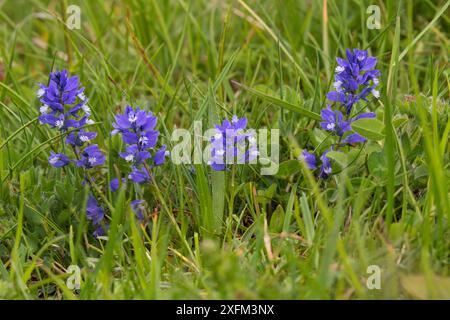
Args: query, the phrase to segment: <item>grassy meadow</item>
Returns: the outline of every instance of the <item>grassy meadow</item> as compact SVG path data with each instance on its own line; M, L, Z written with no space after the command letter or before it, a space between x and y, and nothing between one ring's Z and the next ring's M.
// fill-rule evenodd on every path
M0 299L450 299L450 154L449 59L450 1L446 0L360 0L225 0L112 0L104 1L60 0L0 0ZM249 128L279 129L279 171L274 175L261 175L262 164L237 165L219 173L206 164L175 164L169 157L164 164L152 169L152 181L145 185L132 185L112 193L108 186L111 179L125 174L129 167L119 156L124 147L120 137L110 135L115 114L122 113L127 104L152 112L158 117L159 143L173 149L172 133L177 127L193 131L194 121L202 121L204 129L234 115L247 118ZM362 48L378 59L380 97L360 106L376 113L378 128L366 128L368 141L334 159L332 176L321 180L298 159L303 149L321 148L327 136L319 127L320 113L327 103L326 93L332 89L337 57L344 57L346 48ZM98 132L95 142L107 157L104 165L91 169L93 183L88 187L76 165L57 169L48 164L49 151L62 151L65 135L39 123L38 83L47 83L50 72L64 69L81 79L93 116L89 128ZM110 225L107 235L95 238L86 215L86 208L91 188L101 201ZM137 220L129 204L139 193L147 203L144 221ZM377 5L380 11L380 28L367 27L369 5ZM80 289L72 290L66 283L74 275L69 266L79 266ZM64 22L72 21L71 4L79 7L80 28L70 29ZM380 271L380 287L370 287L374 267Z

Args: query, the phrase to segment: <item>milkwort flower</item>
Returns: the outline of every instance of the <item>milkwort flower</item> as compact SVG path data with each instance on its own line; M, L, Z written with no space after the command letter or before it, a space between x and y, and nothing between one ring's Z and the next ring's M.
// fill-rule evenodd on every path
M311 170L313 170L317 168L315 155L305 150L303 150L301 155L301 159L306 162L307 167Z
M114 129L111 133L113 135L120 133L123 141L127 146L125 151L118 154L129 163L131 167L131 171L127 178L136 183L143 183L150 180L150 175L149 168L163 164L168 153L165 145L151 155L158 141L159 131L154 129L157 123L157 117L150 112L147 112L138 108L134 109L130 106L126 106L124 113L116 115L113 125Z
M48 86L39 83L40 90L36 91L42 105L39 110L41 114L38 118L42 124L48 124L52 127L60 130L65 131L71 128L76 128L80 126L81 119L86 118L82 121L87 122L90 114L90 109L87 104L88 100L84 93L84 89L81 85L77 76L73 76L69 77L67 70L63 70L50 73Z
M105 157L98 147L97 145L91 145L87 147L81 152L81 158L78 160L76 162L79 167L83 167L87 169L89 169L95 166L102 165L105 161Z
M327 94L327 98L332 101L344 105L347 116L351 113L354 104L361 100L367 101L368 94L372 94L375 98L379 98L379 91L375 89L379 83L380 70L374 69L377 63L377 58L369 56L367 50L352 49L354 50L346 49L347 60L339 57L337 59L338 64L335 70L335 80L334 85L335 91L332 91Z
M342 112L337 110L336 111L332 110L330 106L327 106L327 108L321 111L321 116L323 121L320 124L323 129L330 132L334 133L339 136L341 136L347 131L351 130L350 123L349 121L344 121Z
M216 125L215 128L216 133L211 139L211 157L208 163L209 163L214 171L224 171L227 163L234 163L236 158L238 164L248 163L253 160L258 156L258 151L256 141L255 132L252 130L244 132L247 126L247 120L245 117L240 119L234 114L231 121L224 119L221 125Z
M327 157L327 153L331 150L327 150L320 156L321 163L319 175L319 177L324 179L328 177L331 173L332 172L331 163L329 157ZM299 156L299 160L300 160L304 161L307 166L310 170L315 170L317 167L317 160L315 155L305 150L303 150L301 155Z
M116 115L113 125L112 135L121 134L122 140L126 145L125 150L118 155L130 165L130 171L126 177L134 183L141 184L150 181L151 177L150 171L153 167L162 165L168 153L164 144L159 149L155 151L159 135L159 131L155 129L157 122L157 117L150 112L145 111L138 108L134 109L130 106L126 106L124 113ZM145 205L145 201L140 199L131 201L131 208L140 222L144 219ZM113 178L110 183L110 188L114 193L119 187L119 178ZM127 185L127 179L122 178L122 185Z
M70 163L70 160L65 154L61 153L54 153L52 150L49 158L49 162L52 166L57 167L61 167L65 166Z
M334 105L329 105L321 111L321 115L322 121L320 125L322 129L337 137L337 142L335 143L320 156L321 163L319 177L326 178L330 176L332 171L330 158L326 154L331 150L339 151L339 148L348 145L365 142L367 139L357 133L352 132L351 123L362 118L375 118L375 113L371 112L361 113L353 117L351 116L353 107L357 102L362 100L366 102L368 97L371 93L375 98L379 98L379 92L376 88L379 84L380 71L375 69L377 62L377 58L369 56L367 50L352 49L354 50L346 49L347 59L337 58L338 65L335 70L335 79L334 86L335 90L328 93L327 97ZM316 163L316 157L314 154L304 150L299 158L304 161L309 169L313 170L317 168ZM332 106L337 108L332 110Z
M82 146L86 142L95 138L97 134L94 132L87 132L81 129L75 130L87 124L92 124L93 122L89 117L91 113L87 98L77 76L69 76L67 70L63 70L50 73L48 85L39 84L39 88L37 95L41 103L39 120L41 124L47 124L51 127L63 132L73 130L66 136L66 143L72 146L76 155L78 152L78 148ZM56 161L54 155L50 155L49 162L51 166L60 167L67 165L73 161L68 161L69 158L65 155L59 154L62 161Z

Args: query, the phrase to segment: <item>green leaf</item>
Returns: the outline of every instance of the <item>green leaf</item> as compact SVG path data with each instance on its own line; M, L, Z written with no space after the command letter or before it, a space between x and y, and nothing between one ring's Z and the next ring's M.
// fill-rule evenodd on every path
M392 122L394 127L397 128L398 128L403 125L403 124L408 122L408 120L409 120L407 116L398 116L400 117L395 117Z
M295 174L299 172L301 168L299 161L300 160L290 160L283 162L279 165L279 169L277 174L275 174L279 177L287 177L291 175Z
M334 151L330 151L327 153L327 157L332 159L336 161L336 162L341 168L345 168L346 167L348 163L348 159L347 155L342 152Z
M384 124L379 120L375 118L364 118L354 121L351 125L352 129L357 133L363 136L368 139L373 140L382 140L385 136L383 132L384 130Z
M429 171L426 165L418 165L414 170L414 179L419 179L424 177L427 178L429 177Z
M258 201L262 206L266 206L269 201L271 201L276 192L277 186L274 182L269 188L260 190L257 191L258 197Z
M280 205L278 205L274 212L273 211L272 215L270 219L269 228L270 231L276 233L281 232L281 231L283 227L285 213L283 207Z
M293 211L293 206L296 194L297 188L297 184L295 184L292 189L290 195L288 202L286 206L285 217L282 230L284 233L288 233L290 232L289 228L290 228L291 219Z
M368 158L367 165L369 169L370 174L379 178L384 178L386 174L387 167L386 166L386 160L384 152L373 152Z
M314 128L311 132L310 130L309 136L314 147L316 148L320 145L327 139L329 138L329 134L328 134L323 130L317 129L319 128Z
M312 244L314 239L315 234L314 221L313 215L311 213L305 193L302 192L302 194L300 198L300 207L302 215L302 217L305 227L306 234L306 238L309 244Z

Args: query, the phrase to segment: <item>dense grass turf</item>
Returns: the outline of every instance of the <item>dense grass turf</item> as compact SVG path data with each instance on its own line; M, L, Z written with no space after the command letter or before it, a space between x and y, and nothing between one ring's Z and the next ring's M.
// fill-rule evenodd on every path
M449 0L402 1L313 1L187 0L75 1L0 0L0 298L54 299L255 298L281 299L450 298L449 257L450 180L449 155ZM127 169L117 156L122 147L119 137L110 137L113 116L128 103L157 113L163 142L171 146L170 136L175 127L191 129L194 119L209 125L208 110L217 110L219 117L247 116L250 128L280 128L280 172L274 176L260 176L259 165L239 166L218 176L206 165L175 165L170 161L153 171L156 178L146 189L145 197L150 206L145 223L138 223L130 209L131 191L112 194L106 187L108 180ZM324 182L291 160L296 159L301 149L317 147L325 137L315 120L304 110L320 113L331 85L336 56L342 56L346 48L364 48L379 59L378 68L381 72L381 99L367 105L385 125L381 138L365 143L345 170ZM96 141L109 158L106 167L94 171L96 192L101 193L112 225L107 238L95 239L84 213L89 190L81 186L82 176L73 166L64 171L47 165L50 150L60 150L62 137L37 121L40 104L35 94L38 82L46 82L50 71L66 68L80 77L89 97L98 136ZM74 3L81 7L81 30L65 29L66 7ZM66 287L69 265L81 266L82 286L78 292ZM381 267L381 290L369 290L366 286L368 265ZM366 8L373 3L381 8L381 29L368 29ZM218 229L211 227L210 217L218 212L223 214L223 222Z

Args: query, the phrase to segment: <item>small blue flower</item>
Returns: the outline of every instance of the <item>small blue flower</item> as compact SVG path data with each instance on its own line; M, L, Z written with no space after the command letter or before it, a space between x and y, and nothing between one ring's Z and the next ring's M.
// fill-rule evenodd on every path
M91 221L96 228L93 233L94 237L104 236L109 228L109 224L103 222L105 215L104 211L97 201L95 197L91 194L88 199L86 210L87 219Z
M316 159L315 155L305 150L303 150L302 153L299 158L304 161L307 165L309 169L313 170L317 168L316 163Z
M97 201L93 195L89 195L88 202L87 201L86 211L87 219L91 221L94 225L98 225L103 221L104 217L104 212L102 208L98 205Z
M40 99L42 103L50 107L53 111L62 112L64 111L64 104L73 104L76 100L78 96L83 94L84 88L80 88L78 77L76 76L69 77L67 70L63 70L50 73L50 79L48 87L39 83L40 88L37 94Z
M165 160L165 158L168 154L169 153L166 149L166 145L162 145L160 149L156 152L153 161L155 166L158 166L164 164Z
M327 108L321 111L321 115L323 122L319 123L324 130L336 133L337 135L342 136L344 132L351 130L350 122L343 120L343 116L342 112L338 111L333 111L329 105Z
M154 165L156 166L164 164L166 153L166 146L162 146L157 152L153 151L157 143L159 135L159 131L154 129L157 122L157 118L151 112L147 112L138 108L134 109L130 106L127 106L124 113L116 115L113 125L114 129L111 133L113 135L120 133L123 141L127 146L125 151L118 154L131 165L131 171L128 176L130 180L136 183L143 183L150 180L150 174L146 168L150 168ZM153 164L146 166L146 160L153 157Z
M150 130L152 131L142 132L140 135L138 139L138 143L140 147L146 149L155 147L156 144L159 136L159 132L154 130Z
M106 234L106 233L109 229L109 224L105 224L97 227L93 233L93 236L97 238L98 237L107 235Z
M128 176L129 179L136 183L137 183L141 184L149 181L150 179L150 175L146 168L144 167L140 168L132 167L132 171L131 172Z
M118 190L119 186L119 179L117 178L115 178L111 180L110 184L110 188L112 192L116 192L114 191ZM124 178L122 178L122 185L126 185L126 179Z
M96 132L87 132L82 129L81 129L77 132L71 132L71 133L67 135L65 142L70 145L72 146L76 146L78 147L83 146L84 143L94 139L98 136Z
M140 151L140 148L135 144L127 146L126 151L127 152L123 152L119 153L120 157L121 157L127 161L134 165L138 165L142 164L145 159L151 158L151 154L147 151Z
M84 167L88 169L93 167L95 166L102 165L105 161L106 160L104 155L100 150L97 145L92 145L87 147L86 147L81 154L81 159L77 161L76 162L79 167Z
M138 140L142 133L152 131L156 125L158 119L150 112L146 112L137 108L135 111L131 106L127 106L124 114L120 114L115 116L116 121L113 125L114 129L112 132L113 135L119 133L136 133ZM131 142L136 144L137 142Z
M71 162L70 160L65 154L61 153L55 153L51 151L51 154L48 160L49 163L54 167L63 167L67 165Z
M131 207L136 216L138 220L142 221L144 220L145 202L144 200L133 200L131 203Z
M322 162L322 164L320 168L320 171L319 176L324 179L328 178L331 174L332 172L331 163L330 159L326 156L327 154L330 150L326 150L322 155L320 158Z

